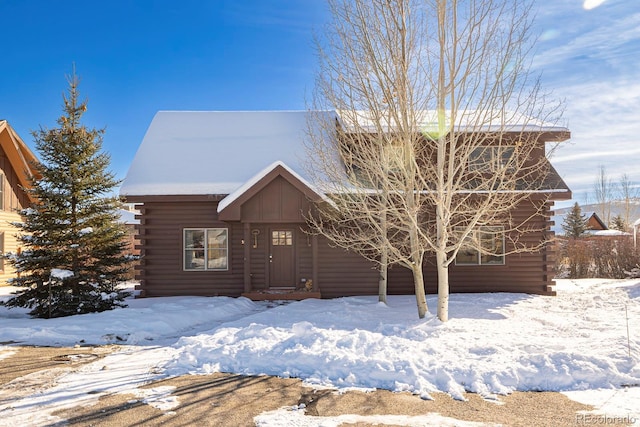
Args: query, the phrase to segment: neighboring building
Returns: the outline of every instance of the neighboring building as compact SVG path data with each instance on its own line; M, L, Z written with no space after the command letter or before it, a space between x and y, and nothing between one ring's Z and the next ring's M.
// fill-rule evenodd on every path
M305 176L305 144L308 112L160 112L154 117L121 187L121 195L140 210L138 232L142 257L138 276L140 296L203 295L255 296L255 292L279 292L307 286L316 296L329 297L378 294L378 273L374 265L360 256L331 246L324 238L309 233L304 216L313 209L315 203L326 198ZM524 292L551 295L555 293L553 278L554 259L550 247L537 252L491 257L465 252L466 260L450 268L450 292ZM410 294L414 292L411 271L395 266L389 270L389 294ZM553 200L570 200L571 192L551 166L546 181ZM548 127L534 131L544 156L544 142L569 139L567 128ZM553 201L547 201L544 214L535 216L533 227L546 230L526 238L539 241L550 235L550 214ZM436 273L433 259L428 259L424 266L427 293L436 293ZM512 214L520 218L527 218L535 212L524 206ZM535 196L543 200L545 191ZM333 114L339 126L339 117Z
M632 234L622 231L609 229L605 223L601 219L596 212L591 211L587 211L582 213L582 214L586 220L586 225L585 236L629 236ZM556 213L552 216L553 225L552 230L556 236L563 237L565 233L563 226L566 216L570 210L564 209L562 212Z
M123 205L122 209L118 209L117 213L119 216L119 222L124 225L127 234L125 238L127 245L126 249L123 251L128 255L138 257L140 253L139 246L139 242L136 238L136 227L139 223L139 220L134 217L140 213L131 205ZM134 261L131 266L126 278L132 281L135 277L135 266L138 265L138 261Z
M10 223L22 221L18 210L28 207L31 201L23 189L29 187L31 177L37 173L33 167L37 159L33 153L5 120L0 120L0 251L4 253L11 252L15 253L21 249L16 238L18 230ZM0 285L7 285L7 280L15 276L15 272L5 260L0 258Z

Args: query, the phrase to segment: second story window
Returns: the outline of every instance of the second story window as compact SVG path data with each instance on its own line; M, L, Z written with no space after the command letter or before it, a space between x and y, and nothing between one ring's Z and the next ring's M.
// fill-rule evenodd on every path
M515 148L514 146L488 146L484 147L478 147L473 150L469 157L469 170L473 172L486 173L496 173L504 170L504 168L509 168L510 171L513 170L513 166L510 162L514 154Z

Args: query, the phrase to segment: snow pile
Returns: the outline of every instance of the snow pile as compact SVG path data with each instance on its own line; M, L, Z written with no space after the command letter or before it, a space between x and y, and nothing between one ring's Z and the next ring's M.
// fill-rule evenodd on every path
M227 297L208 298L202 297L170 297L165 298L131 299L127 300L128 307L103 312L48 319L32 319L27 315L28 309L9 309L0 306L0 342L12 342L25 345L58 346L72 346L78 344L104 345L114 343L136 345L169 345L182 336L197 333L203 330L207 330L221 322L241 317L266 308L243 298L238 299ZM8 288L0 288L5 294Z
M640 384L640 368L637 364L640 341L638 334L630 341L632 358L627 347L625 303L634 319L640 315L640 306L635 296L640 285L628 281L626 288L606 283L590 287L581 287L568 280L555 298L517 294L451 295L451 320L444 325L432 316L418 321L414 298L409 296L391 296L387 305L378 303L375 297L344 298L331 301L307 300L279 307L228 323L208 333L181 339L176 345L179 356L167 366L170 374L224 372L300 377L312 384L340 387L382 388L397 391L411 391L427 398L432 391L444 391L461 400L465 390L478 393L486 397L518 390L577 390L618 387L627 384ZM435 307L435 298L429 298L430 307Z
M166 412L179 403L170 389L159 388L143 391L137 387L169 375L202 374L219 371L246 374L263 374L302 378L309 384L346 388L408 390L427 398L432 391L444 391L461 400L465 390L476 392L489 399L514 390L564 390L572 399L594 404L602 414L639 417L640 379L640 281L586 279L558 281L558 297L517 294L451 294L450 314L453 319L443 324L431 315L419 321L413 296L389 296L388 306L377 302L377 297L355 297L330 300L309 300L282 305L252 302L244 298L171 297L128 300L129 308L48 320L28 318L25 310L0 308L0 342L55 346L79 344L124 344L121 350L57 379L57 386L0 406L0 419L9 420L15 425L53 422L50 414L60 408L89 403L108 393L130 393ZM255 420L262 425L297 424L295 411L278 411ZM12 348L0 345L0 359L11 356ZM435 308L436 296L428 297L429 307ZM8 295L10 288L0 288L0 292Z

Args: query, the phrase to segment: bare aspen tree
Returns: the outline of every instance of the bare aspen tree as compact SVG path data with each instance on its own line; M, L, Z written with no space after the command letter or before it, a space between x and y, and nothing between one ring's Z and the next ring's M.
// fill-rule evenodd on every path
M637 214L637 204L635 203L638 197L638 190L627 174L623 173L620 177L618 188L619 188L620 196L623 210L622 217L627 228L631 225Z
M521 237L528 232L544 232L544 221L540 222L553 191L558 184L551 177L556 175L546 157L554 147L546 147L541 135L558 120L559 106L547 100L536 79L529 72L527 57L532 46L530 32L531 18L529 1L472 1L438 0L427 3L435 9L430 15L428 28L437 28L437 34L427 38L428 66L424 77L437 91L435 95L440 128L444 117L448 122L447 133L439 132L438 138L430 138L437 156L432 168L426 168L423 174L425 183L434 183L430 202L435 208L435 216L429 221L433 231L427 233L429 245L435 253L438 276L438 318L444 321L448 318L449 277L448 270L461 250L474 250L489 261L513 252L540 250L545 241L527 241ZM517 217L512 214L517 210L528 213Z
M333 19L329 31L325 34L326 48L319 46L320 66L312 111L335 110L339 112L339 123L329 120L322 112L310 127L311 175L317 174L316 181L325 181L325 193L333 195L335 206L325 209L320 217L313 220L316 229L336 245L355 251L381 265L380 300L386 295L386 264L398 264L412 270L419 317L425 317L427 309L422 265L427 248L421 228L421 214L424 195L416 190L421 188L415 147L420 138L415 100L423 98L429 90L424 82L418 79L415 62L420 56L419 48L423 27L420 14L412 12L410 0L336 1L329 1Z
M382 265L400 265L412 270L419 318L427 313L423 264L427 253L435 253L438 275L438 319L448 320L449 268L460 251L474 251L486 260L499 259L508 253L539 250L545 242L519 238L528 231L544 231L547 202L558 183L550 178L554 172L545 156L544 132L560 129L548 124L558 109L544 98L536 79L530 79L526 58L530 45L529 5L526 1L382 0L329 0L333 20L319 48L320 65L312 111L322 111L310 125L309 168L316 181L325 182L324 190L335 203L310 220L315 229L335 244L357 252ZM329 110L337 111L335 120L327 119ZM525 215L512 216L517 208Z
M616 191L616 186L612 179L607 173L604 165L600 165L596 179L595 179L593 187L596 204L598 208L598 214L608 227L611 222L611 210Z

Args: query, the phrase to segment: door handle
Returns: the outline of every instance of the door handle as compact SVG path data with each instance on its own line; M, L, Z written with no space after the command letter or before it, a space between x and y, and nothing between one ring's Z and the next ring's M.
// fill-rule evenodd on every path
M269 262L272 263L273 257L271 253L269 256Z

